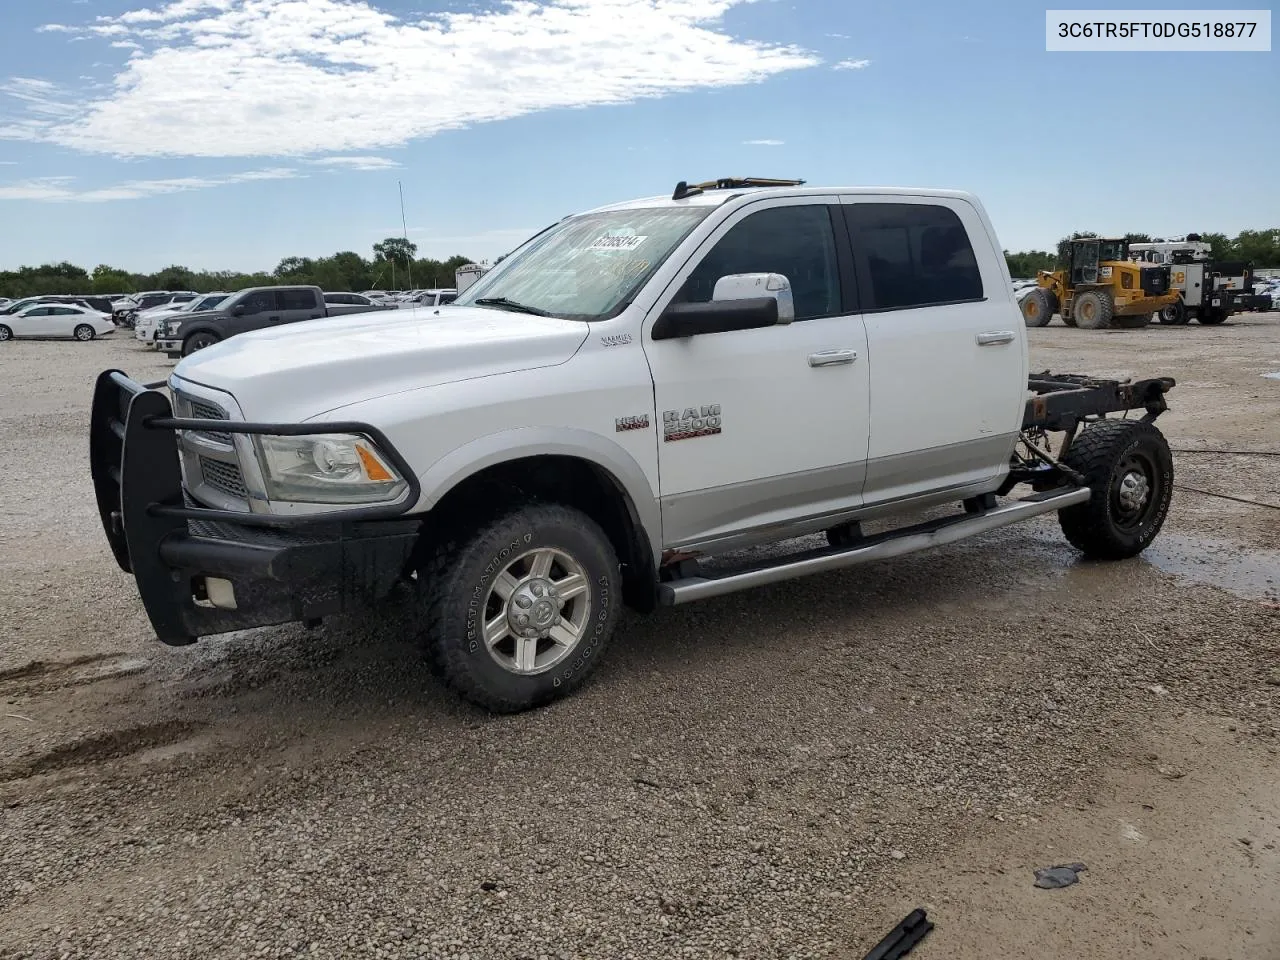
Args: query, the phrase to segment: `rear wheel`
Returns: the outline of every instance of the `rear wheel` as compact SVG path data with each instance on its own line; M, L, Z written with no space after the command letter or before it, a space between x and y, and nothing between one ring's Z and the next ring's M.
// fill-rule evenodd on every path
M1032 290L1023 297L1021 303L1022 313L1026 327L1042 327L1048 325L1053 315L1055 306L1053 295L1047 290L1039 287Z
M1163 308L1159 312L1159 323L1166 325L1183 325L1189 322L1189 318L1184 303L1180 300Z
M1076 296L1073 311L1077 326L1084 329L1104 329L1111 325L1114 308L1113 300L1108 292L1091 290Z
M567 695L583 682L602 657L617 620L621 597L620 566L611 542L597 524L582 512L556 504L524 504L501 513L466 535L441 544L418 573L426 653L433 668L459 695L491 711L507 713L530 709Z
M0 323L0 342L8 341L14 338L11 328Z
M1150 324L1153 318L1153 314L1149 313L1142 314L1122 315L1114 317L1113 322L1114 326L1125 329L1136 329L1144 327Z
M82 324L75 327L73 333L74 338L79 341L84 342L93 340L95 336L95 332L93 328L86 324Z
M1059 511L1059 521L1067 540L1091 558L1112 560L1136 556L1156 537L1166 518L1173 493L1173 461L1166 438L1154 425L1138 420L1102 420L1089 425L1072 445L1063 463L1083 475L1093 494L1089 501Z
M219 338L212 333L204 332L199 332L189 336L184 340L182 348L182 354L184 357L219 342Z
M1223 323L1227 318L1228 314L1224 310L1218 309L1203 311L1198 315L1197 319L1200 324L1209 325L1217 325Z

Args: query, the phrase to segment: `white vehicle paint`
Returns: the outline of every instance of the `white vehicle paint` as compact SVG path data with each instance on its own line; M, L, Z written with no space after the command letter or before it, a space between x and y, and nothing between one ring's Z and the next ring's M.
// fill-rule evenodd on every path
M23 338L74 339L86 341L113 334L116 326L109 318L94 310L73 305L52 303L30 306L11 316L0 316L0 341Z
M1018 448L1053 430L1075 435L1081 415L1142 409L1157 417L1172 381L1096 382L1029 374L1027 335L996 233L978 199L959 191L888 188L807 188L794 181L725 181L568 216L526 241L445 308L421 307L334 317L249 331L193 351L175 366L167 396L107 370L95 391L91 461L100 498L118 488L124 520L103 525L122 567L130 562L158 636L173 644L248 626L318 618L385 595L397 581L420 593L424 637L451 685L491 710L523 709L565 694L597 661L622 599L639 608L679 603L947 543L1056 510L1072 543L1091 556L1134 556L1157 534L1168 508L1173 476L1167 445L1148 420L1106 420L1086 428L1085 454L1064 466ZM831 550L783 555L729 574L696 565L734 550L826 532ZM910 527L905 518L942 504L963 504L963 513L930 526ZM130 502L129 469L149 472L153 502ZM882 538L862 538L859 523L882 516L905 521ZM178 451L154 438L171 409ZM211 539L187 520L235 521ZM1106 460L1142 450L1151 469ZM1036 495L997 503L1025 481L1037 484ZM1118 527L1124 509L1135 517L1132 536Z

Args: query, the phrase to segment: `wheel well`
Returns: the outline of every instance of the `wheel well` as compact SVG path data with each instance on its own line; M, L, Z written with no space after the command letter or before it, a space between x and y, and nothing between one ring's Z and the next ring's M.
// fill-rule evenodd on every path
M425 519L421 537L426 544L464 524L521 502L533 501L557 503L580 510L599 524L611 542L622 566L624 600L629 606L646 612L656 606L656 579L653 553L632 503L619 482L605 469L584 459L561 455L542 455L515 459L485 468L457 484L434 505Z

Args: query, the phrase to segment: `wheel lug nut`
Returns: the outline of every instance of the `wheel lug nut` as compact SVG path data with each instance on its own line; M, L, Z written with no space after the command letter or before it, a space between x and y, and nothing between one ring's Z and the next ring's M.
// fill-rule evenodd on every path
M535 597L540 597L543 595L543 588L541 584L535 583L532 587L532 591Z
M527 610L532 604L532 600L526 596L521 596L516 599L516 605Z
M527 625L529 621L529 617L522 614L518 616L517 621L520 625Z

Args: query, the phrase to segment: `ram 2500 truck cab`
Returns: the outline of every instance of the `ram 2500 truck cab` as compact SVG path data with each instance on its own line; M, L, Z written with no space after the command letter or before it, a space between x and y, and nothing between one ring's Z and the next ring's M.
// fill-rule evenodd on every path
M409 309L286 324L239 335L185 357L165 384L142 385L116 369L100 374L93 403L91 464L104 529L120 567L132 573L159 640L176 645L230 630L356 612L406 589L416 605L417 638L436 669L459 694L495 712L543 704L576 688L603 657L622 604L649 610L945 544L1054 511L1068 540L1091 558L1123 559L1141 552L1162 527L1172 495L1172 458L1153 421L1166 409L1167 377L1129 382L1029 371L1027 337L997 237L979 200L963 191L805 186L802 181L723 179L570 216L525 242L444 309ZM795 549L745 560L741 548L787 540ZM887 533L864 534L863 520L897 521ZM921 507L956 509L919 521Z

